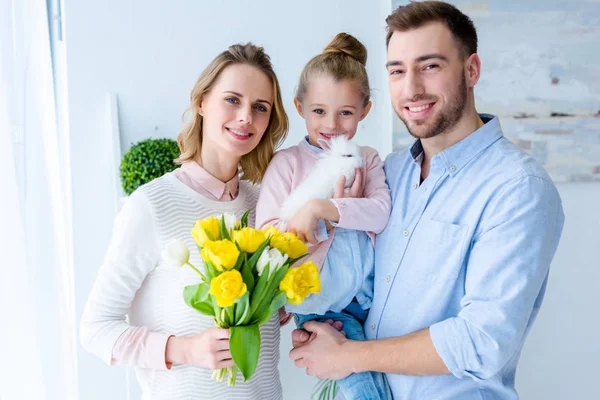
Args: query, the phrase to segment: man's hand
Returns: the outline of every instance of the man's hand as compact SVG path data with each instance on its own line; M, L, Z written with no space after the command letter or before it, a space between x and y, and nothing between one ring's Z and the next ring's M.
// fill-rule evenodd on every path
M348 348L352 343L340 332L336 328L329 324L310 321L304 324L305 330L311 333L308 339L297 334L294 339L306 339L301 346L296 347L297 340L296 340L295 347L290 353L290 358L294 361L296 366L300 368L306 368L306 374L316 376L321 379L341 379L346 377L353 372L350 366Z
M294 348L300 347L306 344L312 338L311 334L304 329L295 329L292 333L292 343ZM346 337L346 332L342 330L343 326L343 322L339 321L334 321L330 319L323 322L330 325L339 331Z

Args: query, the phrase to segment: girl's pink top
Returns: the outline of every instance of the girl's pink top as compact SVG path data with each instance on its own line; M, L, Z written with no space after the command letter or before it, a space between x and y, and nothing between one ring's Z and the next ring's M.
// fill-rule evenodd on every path
M308 147L305 139L297 145L278 152L270 163L262 182L256 212L256 228L261 229L268 225L274 226L281 230L285 230L286 223L279 219L281 206L290 193L305 179L317 161L319 156ZM364 160L363 168L364 178L363 198L347 198L331 199L340 214L339 222L333 225L340 228L367 231L374 242L374 235L383 231L387 224L391 210L391 199L383 168L383 163L375 150L369 147L362 146L361 150ZM309 247L310 258L320 269L322 265L335 233L335 227L323 235L319 229L316 233L319 242Z

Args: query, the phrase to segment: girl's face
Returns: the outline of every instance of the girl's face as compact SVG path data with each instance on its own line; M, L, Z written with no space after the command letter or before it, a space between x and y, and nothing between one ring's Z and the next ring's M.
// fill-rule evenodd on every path
M268 76L254 66L243 64L235 64L227 67L222 71L209 92L204 95L198 111L203 117L202 133L203 147L209 146L211 150L220 151L238 158L252 151L259 143L268 126L272 109L274 96L273 85Z
M371 107L371 101L365 107L363 98L360 92L359 82L352 80L335 81L332 77L325 75L311 77L303 103L295 97L294 102L298 112L305 120L310 144L319 147L318 139L328 140L335 136L343 135L350 139L354 137L359 123L368 113Z

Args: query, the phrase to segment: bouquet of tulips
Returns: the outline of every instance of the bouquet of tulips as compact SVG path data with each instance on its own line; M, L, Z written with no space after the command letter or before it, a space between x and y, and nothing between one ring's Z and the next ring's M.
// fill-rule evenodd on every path
M307 246L292 233L283 233L271 226L262 231L248 227L248 211L239 221L231 214L198 220L191 231L204 263L204 273L189 262L189 250L183 242L176 240L170 241L163 253L163 257L169 264L186 265L193 269L201 278L200 283L184 287L183 294L185 301L189 306L206 315L213 316L216 326L230 330L230 349L235 366L214 371L213 378L221 382L227 374L227 383L234 387L238 371L242 373L245 383L253 374L257 366L260 350L260 340L259 325L266 323L285 303L300 304L309 294L320 292L319 270L313 262L307 262L295 268L289 268L307 254Z

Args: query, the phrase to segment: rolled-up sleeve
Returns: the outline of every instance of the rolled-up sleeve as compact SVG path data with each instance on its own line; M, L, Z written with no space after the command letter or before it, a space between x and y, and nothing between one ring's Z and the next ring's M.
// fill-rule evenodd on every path
M466 259L465 292L458 315L430 326L430 334L436 350L452 374L459 378L487 379L498 374L508 362L520 351L528 329L536 315L543 297L550 264L556 250L562 230L564 219L560 198L553 184L545 179L534 176L522 176L507 183L499 194L493 197L485 210L484 226L479 226Z

